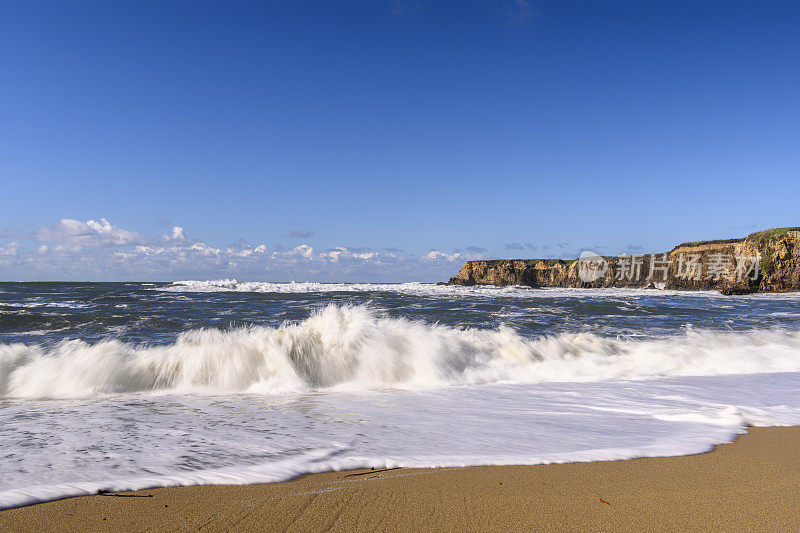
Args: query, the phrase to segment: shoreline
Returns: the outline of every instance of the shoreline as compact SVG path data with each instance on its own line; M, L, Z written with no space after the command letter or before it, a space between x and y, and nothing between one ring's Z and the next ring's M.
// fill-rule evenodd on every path
M325 530L476 530L541 529L550 530L595 529L633 530L728 529L770 530L791 528L800 521L800 426L753 428L733 442L698 455L526 466L487 466L421 469L411 468L341 471L306 475L289 481L268 484L171 487L68 498L0 511L0 530L139 530L150 529Z

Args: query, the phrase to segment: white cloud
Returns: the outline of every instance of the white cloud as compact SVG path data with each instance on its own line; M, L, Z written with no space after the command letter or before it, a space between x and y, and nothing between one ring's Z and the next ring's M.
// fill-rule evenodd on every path
M13 264L16 260L19 251L20 245L18 241L14 241L9 243L5 246L0 246L0 266L7 266Z
M295 247L292 251L292 253L300 255L305 258L309 258L313 259L314 250L311 246L304 244Z
M0 247L0 255L7 256L16 256L20 247L20 242L14 241L9 243L4 247Z
M127 246L139 244L145 242L145 238L136 232L123 229L112 225L103 217L100 221L90 220L83 222L78 220L65 218L51 225L38 228L35 232L36 241L83 246Z
M452 254L448 254L444 252L437 250L432 250L423 257L429 260L434 261L441 261L441 260L450 262L454 261L462 256L462 254L457 252Z
M162 240L167 242L172 241L182 242L187 240L186 239L183 228L179 226L173 226L170 234L166 234L162 235Z
M343 247L337 247L327 251L320 254L320 259L324 261L325 260L333 262L338 262L340 257L344 254L347 255L348 253L347 249Z
M223 250L209 246L205 243L201 242L196 242L190 246L190 249L200 252L206 255L210 255L211 254L216 255L220 255Z
M258 254L262 254L266 253L267 249L266 245L262 244L254 247L247 245L242 246L240 245L231 245L227 247L226 252L229 255L239 257L250 257Z

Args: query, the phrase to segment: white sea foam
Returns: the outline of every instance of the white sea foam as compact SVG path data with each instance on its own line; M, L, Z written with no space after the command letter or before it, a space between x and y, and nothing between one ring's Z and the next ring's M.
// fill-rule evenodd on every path
M46 301L36 301L32 302L0 302L0 307L32 308L40 308L44 307L51 308L60 308L79 309L91 307L91 304L68 301L61 302L53 301L50 302Z
M722 297L718 291L683 291L648 289L613 288L599 289L569 288L551 288L535 289L524 286L507 286L503 287L480 285L466 287L461 286L414 282L404 283L334 283L300 282L277 283L271 282L246 282L230 279L220 280L186 280L159 287L153 290L177 293L208 292L241 292L286 294L293 293L372 292L390 292L414 296L449 297L447 296L461 297L465 296L527 298L534 297L549 298L590 297L595 296L605 297L666 296L682 295L692 297Z
M100 400L69 402L8 401L1 411L4 445L21 453L9 453L0 464L0 508L107 490L123 490L175 485L247 483L281 481L303 473L362 467L415 467L552 463L700 453L735 438L748 425L800 424L800 402L797 398L797 372L742 376L683 377L661 380L584 383L544 383L536 385L483 385L419 391L302 394L282 397L255 395L223 396L121 396Z
M299 323L287 323L277 328L257 327L223 330L194 330L181 333L175 343L163 346L135 346L111 339L93 344L71 339L48 348L35 344L0 345L0 396L18 398L75 398L114 393L166 392L247 393L271 394L326 389L365 390L387 388L428 389L442 386L487 383L589 382L616 379L645 379L675 376L697 376L800 371L800 332L780 330L759 330L744 332L687 331L678 335L652 339L610 338L588 333L572 333L526 339L508 326L492 330L462 329L386 316L367 306L326 306Z
M464 294L467 290L472 295L499 296L517 296L530 295L532 289L528 287L510 286L506 287L478 286L468 288L417 282L403 283L335 283L301 282L276 283L270 282L241 282L234 279L206 280L194 280L177 281L169 285L160 287L154 290L170 292L243 292L289 294L304 293L363 292L392 292L417 296L443 296Z

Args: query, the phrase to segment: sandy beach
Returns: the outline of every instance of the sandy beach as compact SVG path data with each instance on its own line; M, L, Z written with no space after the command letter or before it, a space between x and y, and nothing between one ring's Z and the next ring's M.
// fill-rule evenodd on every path
M754 428L733 443L717 447L713 452L690 456L555 465L421 469L361 470L310 475L284 483L239 486L206 486L166 488L74 498L0 511L0 527L3 531L66 530L73 531L218 530L344 531L407 530L615 530L699 530L716 531L757 530L794 530L800 519L800 427Z

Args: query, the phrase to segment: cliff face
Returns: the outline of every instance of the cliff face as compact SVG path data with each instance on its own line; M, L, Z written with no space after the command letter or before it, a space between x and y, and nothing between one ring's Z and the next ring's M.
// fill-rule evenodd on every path
M800 291L800 228L782 228L755 233L743 239L684 243L665 253L614 257L584 257L574 260L535 259L509 260L468 261L448 283L452 285L521 285L535 287L626 287L639 288L652 287L691 290L704 290L715 289L730 294L757 292Z
M450 279L449 284L458 285L474 285L479 284L504 286L508 285L545 286L572 286L568 284L573 277L577 280L577 271L574 265L578 261L546 260L492 260L488 261L467 261L456 276Z

